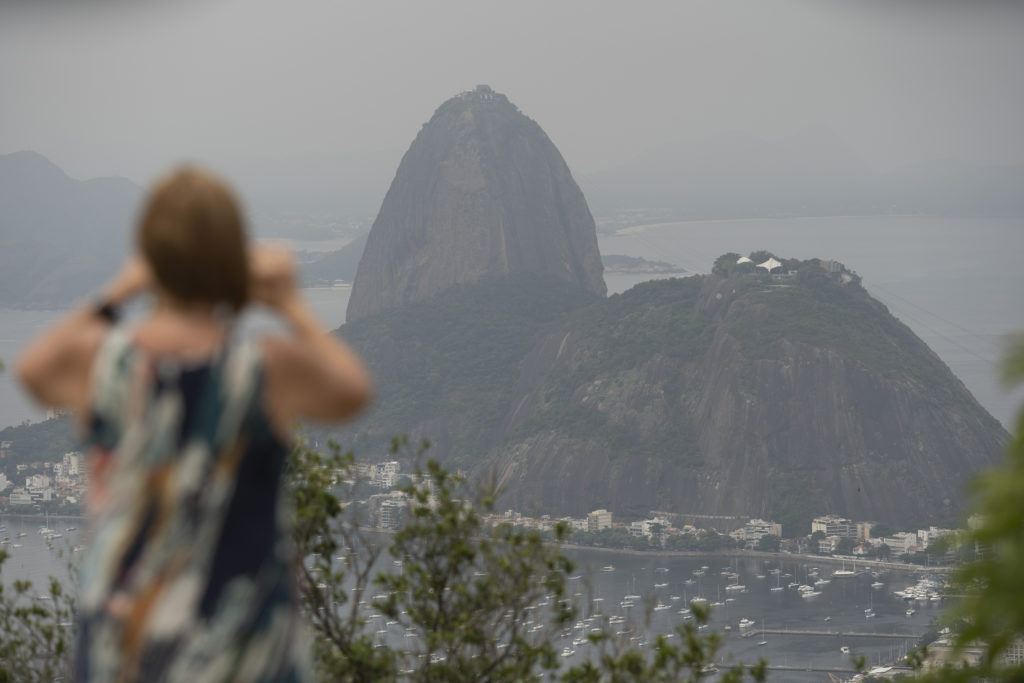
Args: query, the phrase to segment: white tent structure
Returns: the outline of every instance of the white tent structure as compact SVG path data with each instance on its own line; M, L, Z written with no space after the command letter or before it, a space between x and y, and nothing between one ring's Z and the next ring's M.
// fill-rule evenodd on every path
M751 259L745 256L741 256L736 262L737 265L747 263L752 263Z
M756 265L760 268L764 268L770 273L774 269L782 266L781 262L778 261L772 257L764 262Z

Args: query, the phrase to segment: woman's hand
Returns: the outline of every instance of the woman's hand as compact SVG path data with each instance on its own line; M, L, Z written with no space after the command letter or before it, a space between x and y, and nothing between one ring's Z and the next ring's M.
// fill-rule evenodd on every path
M257 245L250 250L250 295L253 302L261 304L280 312L296 298L297 291L295 261L289 249L276 245Z
M119 271L103 290L103 299L112 304L119 305L128 301L137 295L150 290L153 284L151 271L148 265L140 255L134 255L123 264Z

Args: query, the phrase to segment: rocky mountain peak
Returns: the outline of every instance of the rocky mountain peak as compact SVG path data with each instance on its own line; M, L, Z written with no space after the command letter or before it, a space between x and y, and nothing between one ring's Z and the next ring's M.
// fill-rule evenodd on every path
M514 273L534 273L576 285L601 297L606 293L594 222L582 193L558 150L538 124L523 114L503 95L482 84L443 103L417 135L402 160L373 225L355 279L346 319L352 320L437 295L451 286Z

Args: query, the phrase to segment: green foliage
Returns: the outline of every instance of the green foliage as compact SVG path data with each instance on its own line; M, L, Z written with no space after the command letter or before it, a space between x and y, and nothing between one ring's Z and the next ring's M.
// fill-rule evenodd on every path
M814 488L806 475L791 472L771 474L768 482L772 492L770 518L782 524L782 537L792 538L809 533L812 519L818 507Z
M771 534L766 534L757 542L757 550L767 552L779 552L780 548L781 540L779 536Z
M871 527L870 533L872 538L878 538L891 537L895 531L891 525L884 523L878 523Z
M421 681L521 680L539 670L556 669L559 659L552 642L576 614L566 596L566 576L573 566L555 546L544 543L539 534L505 524L485 528L480 512L492 512L493 496L486 491L476 503L458 495L462 483L430 459L425 470L417 473L420 484L405 488L412 509L407 523L397 532L389 550L393 557L404 562L401 571L378 574L374 582L388 594L378 607L390 619L418 635L400 656L403 668ZM554 533L556 542L567 536L567 528L559 525Z
M632 536L625 528L617 527L604 529L594 532L587 532L577 531L572 534L572 541L580 545L620 549L643 550L651 549L650 542L646 536Z
M74 597L65 591L58 579L50 576L46 588L41 591L29 580L17 580L8 586L0 579L0 683L13 682L49 682L66 677L70 670ZM9 557L6 551L0 550L0 577L2 577L2 566Z
M317 637L314 642L314 653L320 674L326 680L370 682L395 676L396 664L394 652L376 646L365 612L360 611L360 602L375 571L375 566L383 551L381 543L363 529L357 506L344 504L354 484L343 483L354 478L354 459L351 453L342 454L336 444L329 444L329 454L320 454L301 440L292 451L290 462L289 490L294 507L293 538L297 551L307 560L300 564L299 588L305 608ZM342 562L332 561L343 552Z
M972 486L977 501L976 510L980 522L962 536L960 545L979 549L977 559L964 565L957 572L956 583L965 597L950 613L947 620L956 632L953 641L955 656L972 649L980 652L980 663L970 668L948 665L921 677L922 681L1024 681L1024 666L1004 663L1003 657L1014 644L1024 638L1024 593L1021 589L1021 569L1024 565L1024 475L1024 409L1017 416L1004 463L978 477ZM1009 385L1024 385L1024 335L1018 334L1012 341L1003 365L1004 378ZM928 654L920 651L913 658L913 663L921 668Z
M709 676L722 639L718 634L698 634L698 626L708 622L708 612L694 606L695 621L678 628L674 639L659 637L651 652L614 635L606 620L601 631L587 636L595 655L572 667L563 667L554 643L578 614L566 591L567 574L574 568L557 545L569 532L559 525L549 543L540 533L506 525L486 526L483 515L491 510L496 495L492 486L475 491L430 459L403 490L411 508L404 525L387 543L359 526L358 519L339 497L355 483L343 483L353 474L351 454L341 455L335 446L330 455L321 455L300 444L292 457L291 488L296 506L295 540L304 557L303 593L316 634L315 651L320 678L325 681L407 680L418 681L523 681L546 673L562 681L696 681ZM376 639L367 609L377 609L397 633L410 634L399 647ZM741 666L728 671L720 681L764 680L764 663L746 670ZM384 545L398 570L381 570ZM410 447L404 438L393 441L393 453L407 453ZM378 591L370 606L359 598L371 590ZM345 553L340 564L329 559L337 552ZM419 461L425 446L411 456Z
M688 534L682 534L666 538L665 549L676 551L694 551L709 552L735 548L735 543L731 537L711 530L705 530L700 535Z
M847 537L843 537L838 540L834 553L838 555L850 555L857 542L855 539Z
M738 267L736 261L741 257L739 253L729 252L720 256L713 262L712 273L717 275L728 276Z
M694 603L691 607L694 619L677 627L672 640L663 635L657 637L652 658L637 648L624 648L605 632L591 638L591 642L600 650L597 656L560 674L559 680L569 683L641 683L663 681L692 682L713 677L719 669L712 664L723 642L721 634L701 635L698 629L709 622L711 609ZM767 677L767 664L764 660L748 668L738 665L715 679L727 683L738 683L748 676L750 680L764 682Z
M70 417L65 416L30 424L27 422L0 430L0 441L10 441L14 444L0 465L8 476L14 480L17 464L59 460L65 453L78 448L74 435L75 431Z

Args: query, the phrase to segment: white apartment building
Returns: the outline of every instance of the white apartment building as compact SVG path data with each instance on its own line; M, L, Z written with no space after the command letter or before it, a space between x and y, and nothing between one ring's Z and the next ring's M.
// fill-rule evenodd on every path
M631 536L644 536L650 538L654 535L654 529L660 529L658 536L659 540L671 526L667 519L660 518L650 519L631 523L630 532Z
M377 465L374 482L378 487L388 489L392 488L396 485L398 476L400 471L400 465L398 461L390 461Z
M24 488L17 488L9 495L9 504L13 506L16 505L29 505L33 502L29 493Z
M916 532L897 532L891 536L878 539L871 539L874 544L876 540L878 545L884 544L888 546L895 555L911 552L911 548L918 548L918 537Z
M927 529L922 529L918 530L917 535L919 544L922 549L927 549L929 545L946 536L952 535L956 531L949 529L939 528L932 526Z
M766 535L782 536L782 524L755 518L750 520L740 529L730 535L739 540L748 541L758 541Z
M388 529L396 529L400 526L403 512L407 506L406 500L402 499L391 498L387 500L382 501L379 512L379 522L377 526Z
M62 463L64 473L69 477L78 476L82 474L82 454L77 451L73 451L64 454Z
M25 482L25 487L30 490L41 490L49 488L51 485L51 480L49 476L40 474L37 474L26 477Z
M826 515L817 517L812 520L811 531L812 534L818 531L824 532L826 536L834 536L853 538L857 538L857 525L850 520L836 515Z
M612 513L604 509L598 509L588 514L587 519L587 531L594 532L611 528L612 524Z

